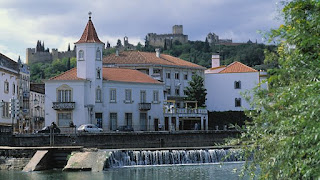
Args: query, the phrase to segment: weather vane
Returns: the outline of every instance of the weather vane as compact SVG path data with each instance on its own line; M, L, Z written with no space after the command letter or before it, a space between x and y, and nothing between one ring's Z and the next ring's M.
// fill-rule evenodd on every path
M91 18L92 12L90 11L88 12L89 18L90 20Z

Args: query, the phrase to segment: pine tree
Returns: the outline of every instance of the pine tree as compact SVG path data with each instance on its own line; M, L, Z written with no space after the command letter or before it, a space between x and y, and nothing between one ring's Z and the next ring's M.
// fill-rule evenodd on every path
M189 100L198 101L198 106L202 106L205 107L206 94L206 90L204 87L204 78L196 74L192 76L192 80L190 82L189 80L189 85L190 86L186 87L186 92L187 98L185 99Z
M69 56L67 63L67 70L71 69L70 62L70 58Z
M68 51L71 51L70 46L70 42L68 45Z

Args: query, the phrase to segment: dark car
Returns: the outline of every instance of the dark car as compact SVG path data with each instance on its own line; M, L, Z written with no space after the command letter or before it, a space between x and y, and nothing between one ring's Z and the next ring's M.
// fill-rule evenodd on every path
M43 128L40 130L36 132L38 133L50 133L50 126L47 126ZM53 133L60 134L60 129L58 127L54 127L53 129Z
M125 125L127 126L119 126L117 129L117 131L134 131L133 127L131 126Z

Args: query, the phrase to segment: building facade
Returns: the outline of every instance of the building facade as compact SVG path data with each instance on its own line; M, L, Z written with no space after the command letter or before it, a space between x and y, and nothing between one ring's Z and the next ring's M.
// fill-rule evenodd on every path
M220 66L220 60L219 55L212 55L212 68L205 71L205 86L207 90L207 97L206 104L208 111L242 111L245 109L253 109L250 105L245 99L243 95L247 91L249 91L256 87L260 82L261 84L261 88L267 88L267 84L261 82L266 79L266 73L264 72L258 71L239 62L234 62L227 66Z
M37 84L31 83L30 86L30 102L29 100L30 114L31 124L33 132L34 132L43 128L44 127L45 107L45 88L44 84Z
M22 63L19 56L18 62L16 62L11 59L0 53L0 99L0 124L13 126L13 130L20 133L24 132L24 128L29 129L29 102L30 80L30 72L28 66ZM10 106L13 111L14 106L14 112L10 111ZM13 101L10 100L13 99Z
M104 44L99 39L90 17L87 25L79 41L76 42L77 48L77 67L50 79L45 82L45 124L50 125L53 121L60 127L68 127L72 123L78 127L83 124L95 124L107 131L114 131L120 126L131 126L136 130L157 130L158 123L163 123L163 115L162 111L163 103L163 84L144 74L136 70L127 69L102 67L102 51Z
M184 99L187 97L185 93L186 87L189 87L189 82L194 74L197 74L203 77L205 68L187 61L165 54L161 54L159 49L156 49L156 53L133 51L126 51L109 55L109 56L104 57L103 62L104 67L113 67L133 69L138 70L163 83L164 85L164 90L163 92L165 100L163 111L165 119L164 129L169 130L188 130L195 129L195 124L198 124L199 129L203 130L207 129L207 110L194 107L190 109Z

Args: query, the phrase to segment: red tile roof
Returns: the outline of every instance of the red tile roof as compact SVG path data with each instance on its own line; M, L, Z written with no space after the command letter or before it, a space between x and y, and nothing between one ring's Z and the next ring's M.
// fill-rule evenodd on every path
M126 82L145 83L161 84L160 82L141 72L137 70L128 69L114 68L103 68L103 74L102 72L103 80L111 81ZM77 75L77 68L72 69L52 78L48 79L51 80L64 80L68 81L77 80L84 80L86 79L78 78Z
M142 83L146 83L161 84L160 82L145 74L137 70L128 69L114 68L103 68L103 79L105 80L112 81L129 82Z
M258 71L254 69L237 61L236 61L232 63L226 67L226 68L219 72L220 73L236 73L251 72L256 72Z
M180 59L169 55L163 54L160 55L160 57L156 57L156 53L150 52L130 51L124 51L120 53L119 52L119 56L116 56L116 54L112 54L107 56L103 58L103 63L106 64L141 64L163 65L166 66L177 66L189 68L201 69L205 69L205 68L199 65Z
M56 76L49 79L50 80L84 80L86 79L78 78L77 75L77 68L72 68L74 69L71 69Z
M104 43L99 39L93 24L91 20L91 17L90 17L88 22L82 35L79 41L74 44L81 43Z

